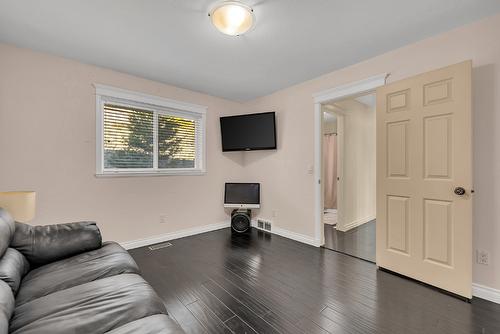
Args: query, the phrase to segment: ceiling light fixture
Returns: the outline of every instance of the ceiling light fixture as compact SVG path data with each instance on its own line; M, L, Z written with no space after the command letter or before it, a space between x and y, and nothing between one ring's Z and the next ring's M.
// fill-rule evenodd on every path
M214 6L208 15L213 25L221 32L227 35L234 36L238 36L243 34L253 27L255 20L252 8L238 1L223 1Z

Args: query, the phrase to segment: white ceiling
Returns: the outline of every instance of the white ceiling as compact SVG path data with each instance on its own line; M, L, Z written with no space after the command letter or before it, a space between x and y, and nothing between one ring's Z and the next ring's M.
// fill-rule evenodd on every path
M369 108L375 108L376 104L376 94L367 94L369 95L364 95L354 98L354 100L364 105Z
M390 50L495 13L500 11L500 0L306 0L245 0L254 10L258 25L249 33L239 37L226 36L216 31L208 21L207 11L214 1L200 0L0 0L0 41L51 53L170 84L234 100L243 101L255 98L363 60Z
M323 114L323 122L327 123L331 123L336 122L337 118L336 114L332 112L328 111L324 111Z
M332 101L327 103L323 104L325 116L327 114L333 115L336 113L344 114L350 110L356 110L360 108L366 109L367 108L373 111L376 106L376 93L370 93L368 94L344 98L346 99ZM326 121L332 118L326 116L325 119Z

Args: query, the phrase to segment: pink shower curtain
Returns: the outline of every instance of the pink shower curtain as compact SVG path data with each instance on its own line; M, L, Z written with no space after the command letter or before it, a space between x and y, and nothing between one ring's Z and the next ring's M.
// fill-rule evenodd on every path
M337 209L337 136L334 134L325 134L324 137L323 147L324 181L324 209Z

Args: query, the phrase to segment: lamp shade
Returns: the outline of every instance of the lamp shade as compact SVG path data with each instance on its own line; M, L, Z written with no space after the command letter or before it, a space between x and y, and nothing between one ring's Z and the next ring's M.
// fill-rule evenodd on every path
M30 221L35 218L36 195L35 191L13 191L9 192L0 192L0 207L4 209L11 214L15 221L22 222L26 222Z

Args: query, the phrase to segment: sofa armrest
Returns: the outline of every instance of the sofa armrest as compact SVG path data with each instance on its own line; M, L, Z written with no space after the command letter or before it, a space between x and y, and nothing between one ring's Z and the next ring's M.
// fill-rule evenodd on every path
M36 267L81 253L97 249L101 247L102 243L102 239L100 231L95 222L80 222L42 226L33 226L26 224L16 222L16 226L13 238L11 242L11 247L16 249L26 257L32 267Z

